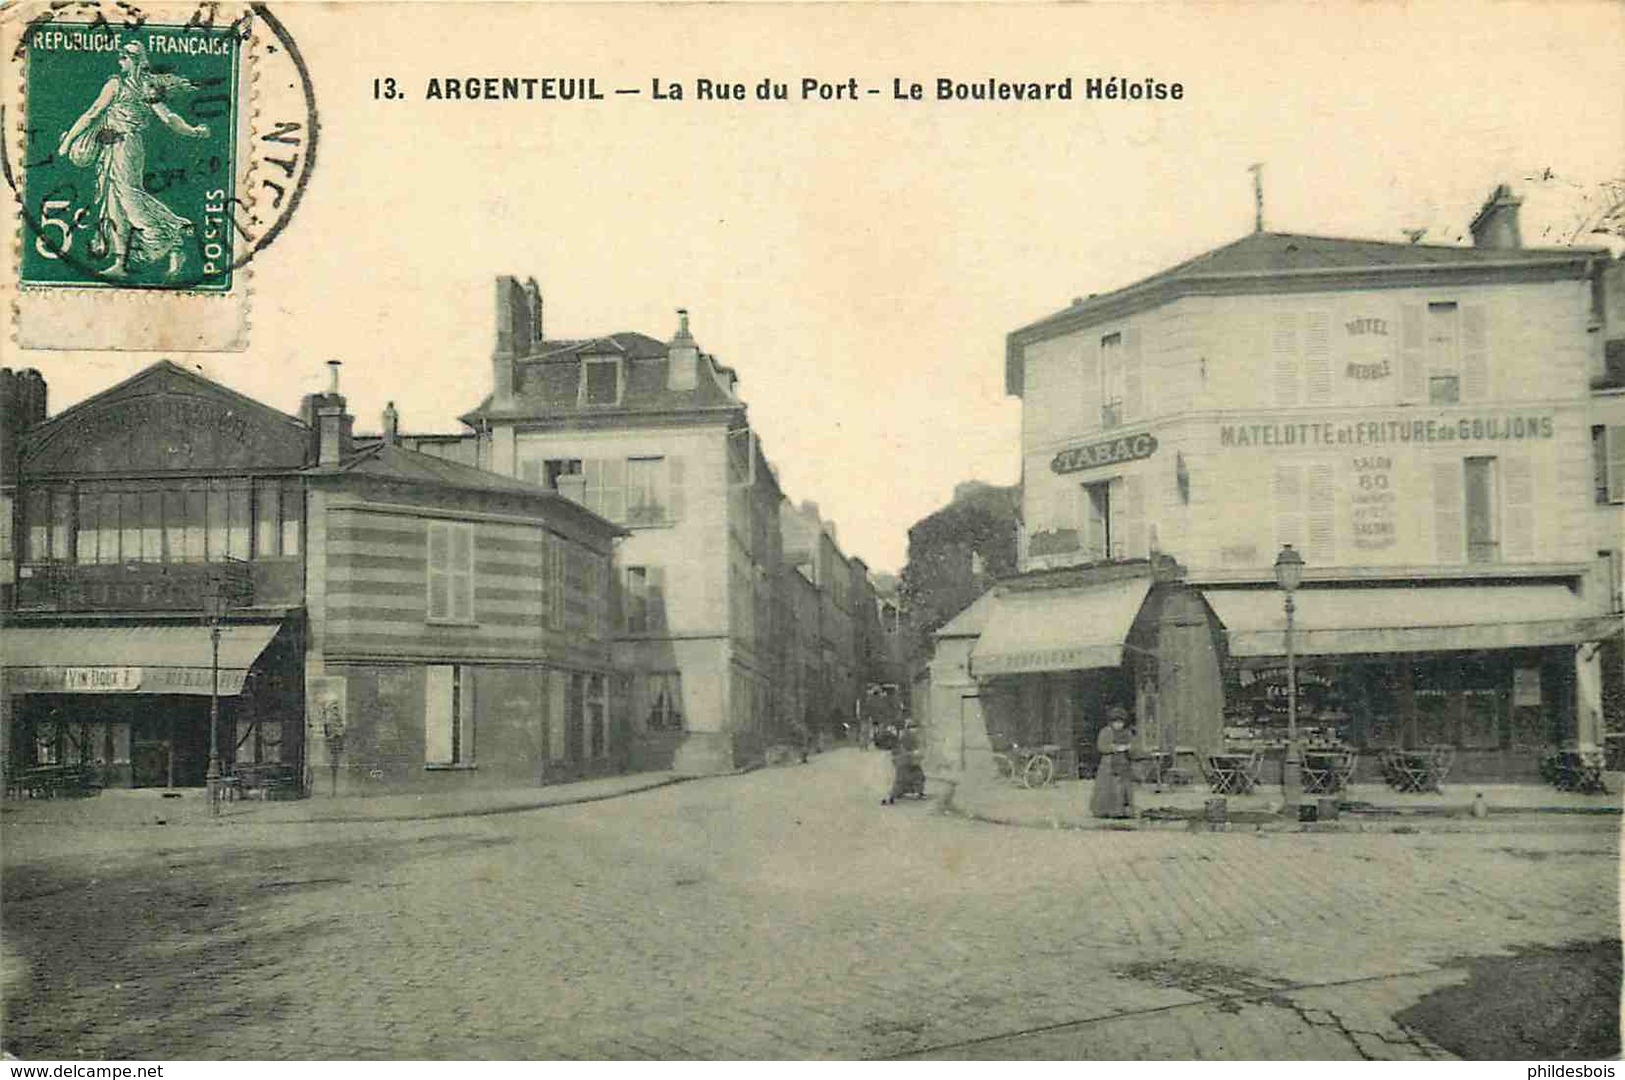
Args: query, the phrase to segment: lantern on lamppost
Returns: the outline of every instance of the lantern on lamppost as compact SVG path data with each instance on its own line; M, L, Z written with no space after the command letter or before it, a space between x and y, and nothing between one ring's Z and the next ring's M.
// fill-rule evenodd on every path
M1276 582L1283 591L1286 623L1285 639L1287 667L1288 719L1287 742L1282 772L1283 797L1287 808L1296 807L1301 794L1301 777L1302 757L1297 735L1297 708L1298 704L1294 626L1295 606L1295 593L1302 581L1304 561L1289 543L1281 548L1274 565Z

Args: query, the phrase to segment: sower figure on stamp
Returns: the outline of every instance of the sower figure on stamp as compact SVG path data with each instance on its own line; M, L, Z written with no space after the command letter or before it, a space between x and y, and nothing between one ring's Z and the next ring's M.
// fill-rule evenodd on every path
M203 140L210 134L207 125L190 125L163 101L167 94L192 87L189 81L178 76L150 72L145 47L133 41L121 48L118 59L119 73L109 78L94 102L64 134L56 151L77 166L96 168L96 192L93 211L97 216L97 239L92 242L93 252L104 245L113 262L103 273L111 278L127 276L131 257L144 264L167 260L166 274L177 275L184 260L183 242L194 226L145 189L146 153L144 132L153 116L176 135Z
M1090 806L1093 816L1108 818L1126 818L1132 816L1132 795L1133 777L1130 756L1133 736L1127 727L1127 711L1120 707L1114 706L1107 710L1108 723L1101 730L1097 739L1100 763L1096 773Z

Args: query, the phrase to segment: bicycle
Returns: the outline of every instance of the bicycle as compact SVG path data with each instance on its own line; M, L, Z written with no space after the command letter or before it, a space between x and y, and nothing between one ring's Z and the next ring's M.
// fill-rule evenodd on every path
M1045 787L1054 781L1055 769L1055 754L1060 750L1059 746L1052 744L1036 747L1024 747L1012 742L1006 751L996 751L993 756L997 774L1002 779L1009 779L1028 789Z

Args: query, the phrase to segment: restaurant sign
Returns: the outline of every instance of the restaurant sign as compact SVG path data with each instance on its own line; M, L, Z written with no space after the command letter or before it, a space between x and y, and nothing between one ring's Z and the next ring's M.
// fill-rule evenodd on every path
M7 675L12 691L24 693L65 693L78 694L133 693L191 695L210 695L216 687L216 671L206 667L143 667L135 666L83 667L44 666L12 668ZM222 696L234 696L242 692L247 673L245 669L221 668L218 672L218 693Z
M1052 460L1052 470L1059 475L1109 465L1141 460L1154 455L1158 445L1156 438L1148 432L1141 432L1074 447L1062 451Z

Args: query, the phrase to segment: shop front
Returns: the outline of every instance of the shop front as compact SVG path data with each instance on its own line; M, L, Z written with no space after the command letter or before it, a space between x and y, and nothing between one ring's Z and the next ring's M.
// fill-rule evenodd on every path
M300 768L303 722L297 626L272 621L221 626L217 665L210 629L201 625L13 626L0 631L0 648L6 658L0 689L10 700L7 769L14 773L43 766L76 766L93 770L100 785L114 787L201 787L204 783L209 757L211 697L219 695L218 747L224 770L247 764L280 764Z
M968 729L966 715L985 729L985 747L995 751L1007 744L1060 747L1062 774L1093 775L1096 739L1110 708L1121 707L1133 718L1136 742L1141 749L1216 748L1222 740L1222 645L1200 593L1180 582L1180 567L1161 557L1094 567L1029 573L1003 582L938 635L938 659L933 662L933 722L949 725L938 741L955 745L953 725ZM981 733L966 731L956 742L975 750ZM954 664L953 653L969 645L965 664ZM959 752L965 768L978 768L970 753ZM965 700L974 700L974 711L966 713ZM949 764L957 756L949 744Z
M1621 616L1597 610L1567 585L1555 582L1474 585L1457 583L1301 588L1296 594L1295 644L1299 739L1306 745L1348 746L1361 754L1356 780L1376 780L1382 751L1446 748L1453 762L1450 775L1459 780L1535 781L1542 753L1555 749L1595 749L1601 741L1601 643L1621 634ZM1284 598L1277 589L1207 588L1204 593L1224 630L1229 657L1224 676L1224 741L1229 748L1278 749L1285 744L1288 706Z

